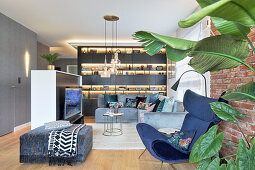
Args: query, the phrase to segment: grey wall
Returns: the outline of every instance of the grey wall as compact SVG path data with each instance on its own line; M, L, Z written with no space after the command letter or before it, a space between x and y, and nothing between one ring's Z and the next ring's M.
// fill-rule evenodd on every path
M37 69L40 70L47 70L48 62L44 59L41 57L39 56L45 54L49 54L50 51L49 46L43 44L39 42L37 42Z
M77 65L77 59L60 59L55 62L55 67L59 67L62 69L60 70L66 72L67 70L66 69L67 65Z
M30 122L31 113L30 108L30 72L28 77L26 77L25 68L25 56L26 50L30 55L30 62L29 69L36 69L37 63L37 37L35 33L18 23L4 15L0 12L0 136L1 136L12 131L14 127L18 126L25 123ZM20 77L20 83L18 83L18 77Z

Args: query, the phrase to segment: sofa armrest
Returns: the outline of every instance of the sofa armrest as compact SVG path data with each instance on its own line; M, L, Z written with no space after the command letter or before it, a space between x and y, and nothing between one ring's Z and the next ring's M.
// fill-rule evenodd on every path
M144 115L144 123L148 124L157 129L164 128L175 128L180 129L183 123L185 117L187 113L188 112L146 112Z

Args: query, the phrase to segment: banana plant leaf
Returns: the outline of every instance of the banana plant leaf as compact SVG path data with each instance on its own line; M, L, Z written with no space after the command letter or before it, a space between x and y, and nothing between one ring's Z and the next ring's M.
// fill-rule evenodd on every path
M239 101L244 100L255 101L255 82L250 82L246 84L238 87L237 89L233 90L229 89L226 93L222 98L226 99L227 100L232 100Z
M144 46L146 51L149 55L153 55L157 53L157 52L161 50L161 48L166 47L166 52L169 59L176 62L181 60L185 58L190 50L195 46L197 42L196 41L192 41L171 37L165 36L150 32L144 31L140 31L136 32L132 35L135 40L138 40L143 43L142 46Z
M248 149L243 139L240 139L239 142L238 150L237 151L236 164L238 168L238 170L253 170L255 166L255 147L253 145Z
M236 22L224 20L224 19L216 17L211 17L213 23L216 28L221 34L230 35L231 35L238 38L245 39L245 37L243 34L244 32L247 36L249 34L250 30L250 28L246 26L240 24ZM216 2L221 1L219 0L197 0L201 8L204 8L210 5L211 5Z
M246 38L244 35L244 32L247 36L250 32L250 28L240 24L232 21L228 21L221 18L215 17L211 17L212 21L217 30L222 34L227 35L231 35L237 38L243 39L247 39ZM243 33L242 31L243 29Z
M212 102L214 103L210 103L210 105L212 109L217 116L223 120L228 121L238 122L238 121L236 117L240 118L244 118L244 116L238 111L233 107L231 105L221 102Z
M202 6L200 7L207 6L194 13L188 17L184 20L178 23L180 27L185 28L192 26L198 22L206 16L217 17L230 21L236 22L241 24L247 27L250 27L255 26L255 1L253 0L221 0L219 1L215 0L211 0L211 2L216 2L208 6L209 2L205 2L208 0L197 0L197 2Z
M237 60L239 59L242 63L249 55L249 49L248 44L244 41L235 38L229 35L221 35L217 36L209 37L199 41L195 46L191 51L190 50L189 56L193 58L190 60L189 65L192 67L198 72L202 74L208 71L215 72L224 69L234 68L240 65L241 63ZM228 57L226 57L227 54ZM219 54L224 54L222 55ZM232 59L237 59L235 60Z
M223 138L224 136L223 132L220 132L220 133L216 135L217 129L218 131L218 126L216 125L207 130L209 131L200 137L195 143L192 149L191 153L189 157L189 161L192 163L201 161L201 160L209 158L215 155L221 149L222 145Z

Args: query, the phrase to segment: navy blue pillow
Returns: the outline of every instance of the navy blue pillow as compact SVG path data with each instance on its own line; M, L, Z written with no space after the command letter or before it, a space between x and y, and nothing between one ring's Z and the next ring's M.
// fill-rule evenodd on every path
M159 105L161 101L158 99L152 104L155 104L155 107L154 107L152 112L156 112Z
M104 103L105 108L109 107L109 102L117 102L118 100L117 99L117 95L110 95L104 94L105 104Z

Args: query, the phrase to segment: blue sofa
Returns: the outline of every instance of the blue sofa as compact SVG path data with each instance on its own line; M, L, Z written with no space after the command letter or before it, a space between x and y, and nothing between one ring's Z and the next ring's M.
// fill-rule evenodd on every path
M142 123L146 121L149 124L153 125L154 127L158 127L161 123L156 121L160 115L164 115L165 116L166 114L171 117L175 117L176 121L172 125L176 126L180 128L184 118L186 114L185 112L179 112L182 111L182 103L176 101L174 105L174 111L172 112L146 112L145 114L145 110L134 108L119 108L119 112L124 113L123 119L123 123ZM103 114L104 114L111 109L109 108L105 108L104 106L105 102L104 97L103 95L99 95L98 100L98 107L95 112L95 122L98 123L102 123L104 122L104 118ZM131 95L118 95L118 101L125 103L126 99L126 98L130 98L143 97L145 96L143 95L129 94Z

